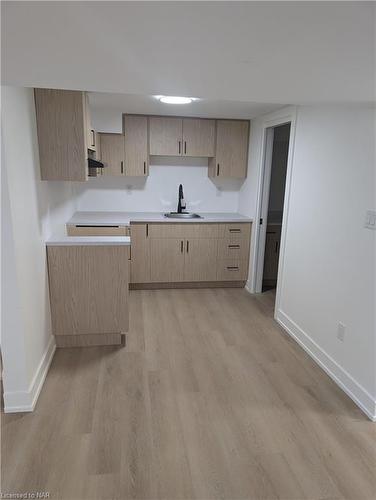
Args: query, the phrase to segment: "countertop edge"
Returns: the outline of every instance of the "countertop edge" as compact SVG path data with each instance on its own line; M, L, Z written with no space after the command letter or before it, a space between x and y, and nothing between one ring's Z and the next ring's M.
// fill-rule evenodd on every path
M202 213L202 218L198 219L178 219L166 218L162 212L155 213L151 212L140 213L124 212L75 212L72 216L66 223L66 225L79 225L102 226L116 225L121 226L128 226L132 223L185 223L200 223L252 223L254 219L237 213Z
M46 247L59 246L131 246L130 237L122 236L88 236L90 237L82 236L67 236L63 235L59 237L52 237L46 241Z

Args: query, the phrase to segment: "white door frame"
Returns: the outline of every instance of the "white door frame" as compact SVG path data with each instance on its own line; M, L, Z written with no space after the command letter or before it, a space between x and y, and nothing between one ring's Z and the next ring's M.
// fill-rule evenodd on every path
M291 106L277 112L266 115L262 124L262 137L260 154L255 223L256 225L253 236L255 240L252 266L252 274L250 291L253 293L261 292L262 284L262 277L265 246L267 219L263 217L263 200L265 190L268 202L271 170L270 148L267 148L273 135L269 130L277 126L290 123L289 151L288 154L284 202L279 259L275 308L275 314L279 307L284 264L285 246L288 219L290 195L292 172L297 111L295 106ZM263 218L263 224L260 226L260 218ZM261 272L257 270L262 267Z
M267 127L264 132L265 136L263 156L263 167L260 173L261 194L260 203L260 212L259 216L256 220L258 232L258 243L255 249L255 258L256 262L255 271L255 293L262 293L263 272L265 252L266 236L270 187L272 165L274 134L274 127ZM261 224L261 218L264 223Z

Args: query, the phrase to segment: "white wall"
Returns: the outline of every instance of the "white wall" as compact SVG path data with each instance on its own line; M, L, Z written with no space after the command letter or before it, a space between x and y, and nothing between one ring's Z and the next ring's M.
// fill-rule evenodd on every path
M153 163L150 167L150 175L146 178L127 178L105 177L98 179L90 179L86 184L76 184L76 191L79 195L78 204L78 210L101 210L158 212L176 210L179 184L183 184L185 197L188 211L215 212L237 212L239 193L241 182L237 180L213 181L207 177L207 159L187 159L154 157Z
M127 178L105 177L98 179L90 179L87 183L81 184L76 183L75 189L79 196L78 203L78 210L139 211L168 211L176 209L179 183L183 184L185 198L187 202L187 209L205 212L238 212L239 192L243 181L239 180L219 179L211 180L208 176L208 160L203 158L185 158L151 157L150 175L146 178ZM93 125L98 131L103 132L122 133L122 111L92 109L92 116Z
M300 106L298 110L292 172L289 210L287 215L285 256L280 284L281 292L277 318L290 332L370 416L375 416L376 384L375 309L375 232L364 228L366 210L375 208L375 190L374 109L358 106ZM250 176L243 188L240 199L240 212L255 215L259 168L262 120L258 118L253 125L251 143L256 149L251 154ZM337 339L337 328L340 321L346 325L345 342Z
M33 93L31 89L8 87L2 87L2 194L2 242L3 250L2 301L3 311L2 336L1 341L4 366L4 396L6 409L11 410L22 406L26 411L33 405L43 378L43 371L47 368L48 357L52 355L54 343L51 333L45 242L51 232L69 218L75 209L75 198L71 183L41 181L40 177ZM21 371L25 368L25 377L20 376Z

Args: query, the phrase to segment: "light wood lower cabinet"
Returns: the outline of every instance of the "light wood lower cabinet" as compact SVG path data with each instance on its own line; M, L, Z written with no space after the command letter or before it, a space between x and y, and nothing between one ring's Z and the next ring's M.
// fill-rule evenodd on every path
M131 283L147 283L151 281L150 264L150 240L148 236L148 224L140 224L131 224Z
M50 300L51 306L52 330L54 335L58 336L114 334L120 334L128 330L128 296L129 274L128 270L129 246L120 246L106 245L102 246L88 245L73 245L71 246L50 246L47 249Z
M131 243L132 247L131 270L131 283L138 284L213 282L226 281L240 282L247 280L249 252L250 230L250 223L235 224L191 223L150 223L146 224L136 223L131 225Z
M218 259L247 260L249 253L249 238L231 237L227 238L219 239L218 244Z
M217 272L216 266L217 256L218 240L213 238L199 238L197 239L187 239L185 242L184 276L184 281L192 282L197 281L215 281Z
M84 225L77 224L75 225L71 224L67 224L67 235L70 236L130 236L129 227L125 226L120 226L116 225L110 226L106 225L102 226Z
M151 282L178 282L184 280L184 240L177 238L155 238L150 240Z
M217 281L245 281L247 278L248 264L248 260L221 259L219 259L217 263Z

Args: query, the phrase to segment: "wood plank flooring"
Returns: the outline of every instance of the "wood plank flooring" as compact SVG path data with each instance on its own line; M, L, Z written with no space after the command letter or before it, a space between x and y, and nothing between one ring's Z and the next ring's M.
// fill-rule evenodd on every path
M359 500L376 498L375 469L375 427L352 402L273 321L273 295L269 292L255 298L242 289L136 290L130 293L130 330L125 348L114 347L58 349L34 414L2 415L2 493L48 492L53 499L162 499L214 499Z

